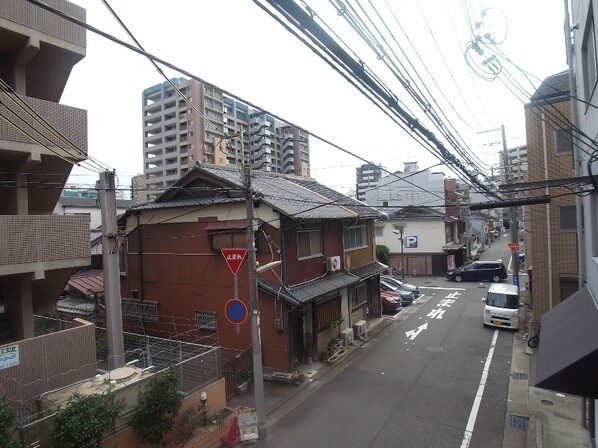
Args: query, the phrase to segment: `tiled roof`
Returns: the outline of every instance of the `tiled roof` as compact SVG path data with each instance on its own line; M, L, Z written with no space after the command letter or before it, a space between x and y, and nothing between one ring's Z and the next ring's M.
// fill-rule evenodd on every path
M362 280L369 278L375 275L380 274L389 269L388 266L377 261L375 261L349 270L349 273L358 277Z
M358 282L359 278L353 275L341 272L336 274L331 275L297 286L289 288L280 288L264 280L260 279L257 285L267 292L287 302L293 306L304 304L316 299L318 297L336 290Z
M175 200L160 202L146 202L132 207L131 210L148 210L168 208L176 208L194 206L204 206L214 204L234 203L239 202L244 202L244 198L231 198L223 196L217 196L213 197L200 197L192 199Z
M286 216L301 219L353 219L384 218L385 216L374 209L360 202L339 193L311 179L298 176L288 175L258 171L252 171L251 183L253 189L260 200ZM239 189L243 187L242 176L237 167L224 167L207 164L201 164L194 167L170 189L157 198L154 207L164 207L165 205L174 206L175 196L193 188L206 188L206 184L193 181L204 176L222 184L222 188ZM152 208L150 204L142 208Z
M302 285L290 288L290 293L302 303L308 302L317 297L358 282L359 278L353 275L341 272L336 274L331 275L306 283Z
M569 75L568 71L563 71L563 72L547 77L536 90L531 97L532 102L545 100L546 101L553 99L567 99L570 91L569 79Z

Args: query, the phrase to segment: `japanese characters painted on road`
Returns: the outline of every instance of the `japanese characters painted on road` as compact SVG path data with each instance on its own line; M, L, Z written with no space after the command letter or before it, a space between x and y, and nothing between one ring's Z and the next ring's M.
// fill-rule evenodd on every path
M247 253L247 249L237 248L227 248L225 249L221 249L221 252L231 271L233 275L236 275Z
M519 244L517 243L508 243L508 246L513 254L514 253L519 249Z
M231 323L236 324L242 324L246 320L248 315L248 311L245 303L238 299L231 299L225 303L225 316Z

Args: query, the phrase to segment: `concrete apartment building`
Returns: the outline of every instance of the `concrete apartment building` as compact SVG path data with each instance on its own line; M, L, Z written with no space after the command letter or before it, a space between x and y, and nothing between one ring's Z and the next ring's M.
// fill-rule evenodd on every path
M248 155L253 169L308 177L310 173L309 162L309 140L307 131L289 125L263 112L227 96L218 88L198 81L175 77L172 82L187 99L182 98L168 81L145 89L142 94L144 180L148 200L152 200L162 191L172 185L195 164L205 162L222 166L238 164L243 155Z
M369 164L364 164L356 168L356 199L365 202L366 200L366 193L368 190L377 188L379 181L383 174L383 166L367 163Z
M420 171L417 162L406 162L403 172L398 172L382 177L378 181L377 188L369 189L365 192L365 201L369 206L400 207L412 206L429 207L442 213L446 213L445 181L445 175L441 172L433 172L428 169Z
M0 122L0 181L15 188L0 188L0 304L2 308L2 317L10 325L1 332L10 340L19 340L34 337L33 314L52 310L74 267L87 266L90 261L89 230L89 216L52 216L61 191L56 185L65 184L73 166L87 158L87 111L58 104L73 66L86 55L86 37L84 29L39 8L24 0L0 1L0 111L4 117ZM84 21L85 9L63 0L50 0L47 4ZM39 188L51 182L52 188ZM60 134L50 133L49 126Z

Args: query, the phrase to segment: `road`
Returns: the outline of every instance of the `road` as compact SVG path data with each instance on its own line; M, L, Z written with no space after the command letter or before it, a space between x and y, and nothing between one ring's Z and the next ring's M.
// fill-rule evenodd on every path
M502 447L513 338L513 332L485 328L482 324L483 304L480 299L488 288L488 283L456 283L440 280L437 285L422 289L426 296L406 309L403 318L394 322L386 331L361 349L342 372L329 380L312 384L317 391L269 428L267 438L255 444L260 447L353 447L357 448L418 447Z

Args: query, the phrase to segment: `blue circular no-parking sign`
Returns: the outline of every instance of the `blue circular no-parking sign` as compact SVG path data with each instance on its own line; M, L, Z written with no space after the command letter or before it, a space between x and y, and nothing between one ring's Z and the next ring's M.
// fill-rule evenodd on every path
M227 318L231 323L236 324L242 324L246 320L248 313L247 307L244 302L238 299L230 299L225 305L225 314Z

